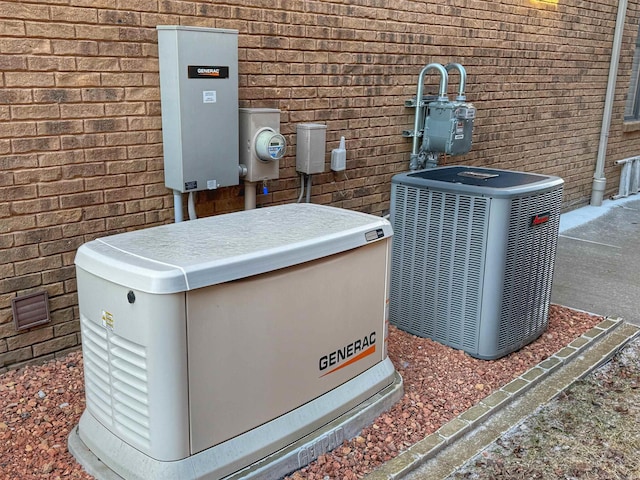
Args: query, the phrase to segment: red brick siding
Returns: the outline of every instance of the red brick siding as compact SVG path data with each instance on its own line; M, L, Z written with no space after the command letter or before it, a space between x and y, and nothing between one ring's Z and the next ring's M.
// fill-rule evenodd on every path
M526 1L456 0L446 2L363 0L357 5L323 0L265 2L260 0L196 1L145 0L126 2L75 0L68 5L55 0L0 2L0 369L52 356L80 344L73 258L78 246L94 237L173 221L172 195L164 188L156 33L157 24L176 24L238 29L239 33L240 107L278 107L289 149L281 164L279 180L270 182L269 194L257 196L260 205L295 201L300 183L295 168L295 125L303 121L327 123L327 152L336 147L341 135L346 137L347 171L339 173L327 172L313 176L312 201L381 215L389 209L390 177L408 169L411 142L401 136L402 130L412 128L412 112L403 102L415 94L417 75L426 63L461 62L468 71L467 96L478 107L473 150L465 156L442 159L445 164L462 163L556 174L566 179L565 209L588 203L598 146L617 4L614 0L594 2L570 0L554 5ZM619 170L612 161L639 153L640 132L623 132L622 116L638 24L638 2L630 2L624 38L606 163L607 195L616 191ZM22 333L14 331L10 305L14 296L46 288L51 300L52 324ZM243 208L243 187L198 193L197 211L201 217ZM427 75L427 92L437 91L437 75ZM457 90L458 74L452 74L449 94Z

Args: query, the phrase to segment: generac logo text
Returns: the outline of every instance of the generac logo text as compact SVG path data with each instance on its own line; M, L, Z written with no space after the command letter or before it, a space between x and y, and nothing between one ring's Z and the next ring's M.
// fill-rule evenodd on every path
M198 68L196 72L200 75L219 76L220 76L220 70L216 68Z
M374 353L376 349L376 332L374 331L360 339L358 339L351 343L339 349L319 358L319 371L323 372L322 377L341 369L358 361ZM325 372L328 368L337 365L335 368Z

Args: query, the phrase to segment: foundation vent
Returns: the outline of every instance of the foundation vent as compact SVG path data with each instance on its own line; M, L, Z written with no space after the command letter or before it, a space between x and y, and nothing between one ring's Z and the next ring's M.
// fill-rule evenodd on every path
M48 301L48 295L46 291L43 291L17 297L12 300L12 310L14 322L16 330L23 330L27 329L50 322L50 315Z

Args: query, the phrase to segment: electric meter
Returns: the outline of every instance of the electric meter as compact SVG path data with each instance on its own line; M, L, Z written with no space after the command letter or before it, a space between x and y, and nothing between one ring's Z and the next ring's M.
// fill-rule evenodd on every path
M276 109L264 108L239 108L239 120L240 164L247 168L243 176L244 182L259 182L278 178L279 168L279 161L286 154L286 140L279 132L280 118L280 111Z
M255 144L255 152L258 158L263 161L272 161L281 159L284 155L286 150L286 142L284 137L279 133L270 128L265 128L256 135Z

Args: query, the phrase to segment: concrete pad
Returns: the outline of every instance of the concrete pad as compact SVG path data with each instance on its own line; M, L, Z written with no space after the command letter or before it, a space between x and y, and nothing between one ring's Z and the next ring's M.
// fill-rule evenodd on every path
M577 309L607 316L619 316L628 322L640 325L640 247L640 197L634 196L621 200L604 202L603 207L585 207L562 215L551 298L552 302Z

